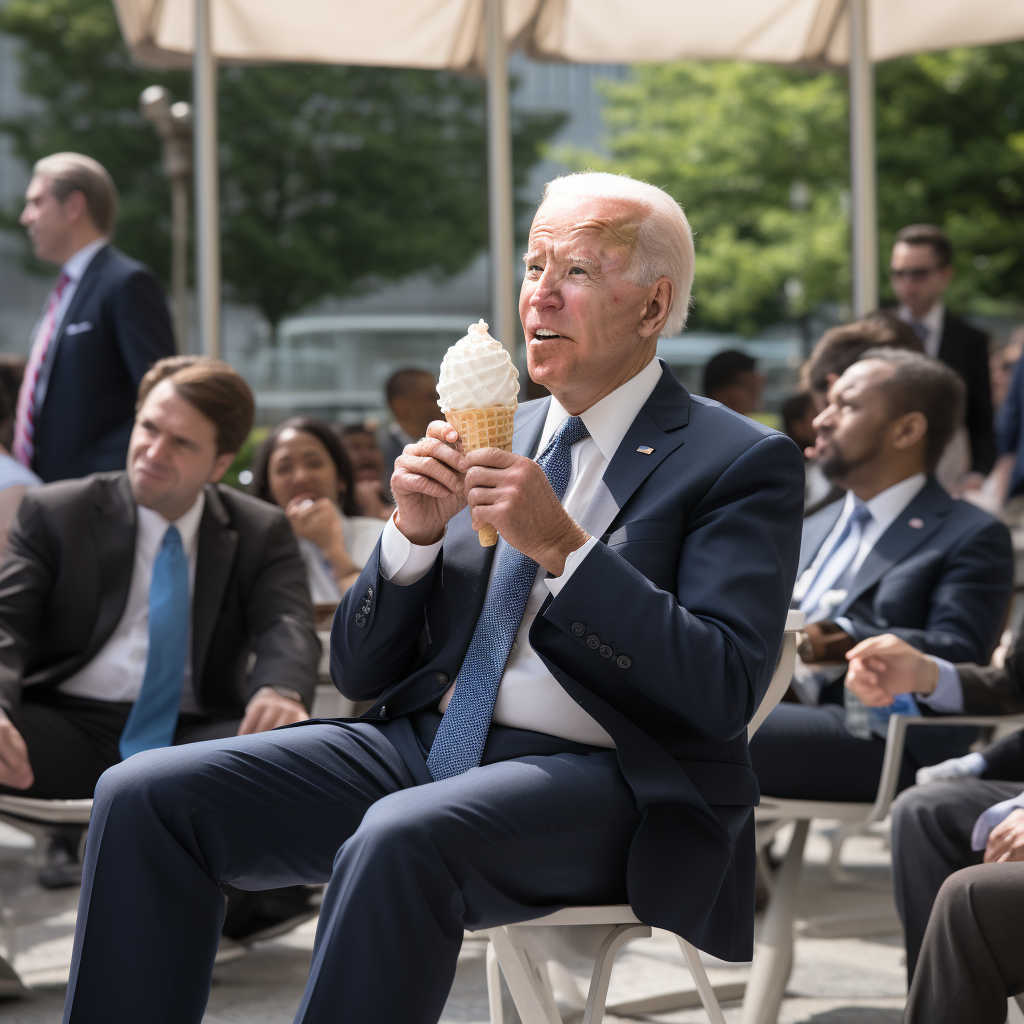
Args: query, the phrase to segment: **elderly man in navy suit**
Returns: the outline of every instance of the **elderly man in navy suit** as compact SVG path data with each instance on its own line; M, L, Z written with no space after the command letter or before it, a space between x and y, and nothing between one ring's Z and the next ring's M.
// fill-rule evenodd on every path
M944 661L986 663L997 638L1010 595L1013 561L1007 527L971 504L950 498L931 474L962 418L965 388L953 370L920 354L894 349L872 349L830 387L828 407L816 418L816 456L827 477L848 490L845 497L806 519L794 602L808 615L792 689L798 701L780 704L767 718L750 747L762 792L779 797L870 802L874 799L880 777L888 715L897 710L915 714L950 713L963 708L957 684L902 697L901 707L867 708L844 685L847 653L866 638L889 633ZM934 727L909 730L899 788L912 784L916 768L965 752L974 730Z
M134 419L136 394L143 375L154 362L175 353L172 323L160 284L151 270L112 247L118 202L116 187L108 172L92 158L76 153L56 153L35 163L20 222L25 227L36 258L62 266L36 329L18 400L12 454L47 482L124 469Z
M678 332L685 319L695 260L689 226L678 204L659 189L616 175L583 173L551 182L532 225L520 306L531 374L553 397L520 408L512 454L489 448L462 456L455 431L440 421L399 457L392 482L398 508L366 568L339 608L332 635L332 672L343 693L374 703L362 720L330 722L135 756L100 779L92 821L65 1021L119 1024L155 1017L199 1024L207 1000L223 905L219 882L249 889L327 881L309 981L295 1020L426 1024L439 1020L453 979L464 930L523 920L563 905L629 901L642 920L674 930L716 955L741 960L751 956L754 870L753 808L758 796L744 731L774 672L796 569L803 487L802 455L788 438L685 391L655 354L659 334ZM487 522L502 534L496 549L481 547L474 530Z

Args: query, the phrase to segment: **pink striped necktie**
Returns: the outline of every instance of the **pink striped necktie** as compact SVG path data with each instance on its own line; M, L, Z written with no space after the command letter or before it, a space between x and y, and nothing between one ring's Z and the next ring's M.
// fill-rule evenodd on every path
M53 336L61 297L69 281L68 275L62 271L50 295L43 321L35 339L19 392L12 453L17 460L31 469L34 451L35 394L41 370L45 362Z

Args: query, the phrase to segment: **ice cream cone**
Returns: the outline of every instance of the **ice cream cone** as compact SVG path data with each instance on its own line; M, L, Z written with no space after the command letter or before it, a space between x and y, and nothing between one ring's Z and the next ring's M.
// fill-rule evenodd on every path
M445 413L446 419L459 433L463 452L492 447L511 452L514 416L516 405L476 409L450 410ZM493 546L497 543L498 533L492 526L485 524L478 532L480 546Z

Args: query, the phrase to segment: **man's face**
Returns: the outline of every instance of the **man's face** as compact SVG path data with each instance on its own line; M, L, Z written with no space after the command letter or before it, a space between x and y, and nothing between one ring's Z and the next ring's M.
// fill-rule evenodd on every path
M585 408L640 370L649 358L656 338L639 334L651 291L624 279L630 245L635 237L638 214L633 204L620 200L563 197L546 201L537 212L531 228L519 309L527 345L528 368L531 378L549 389L560 400Z
M828 405L815 419L813 425L816 431L815 458L825 475L840 486L849 487L853 481L876 465L882 463L890 450L890 437L893 418L881 384L893 374L892 366L877 360L862 360L849 368L830 388Z
M411 435L417 438L425 436L427 427L431 421L443 418L439 408L436 382L431 375L425 373L416 376L413 386L407 394L396 396L393 403L393 410L400 421L416 426Z
M138 504L155 510L169 520L176 519L191 507L206 482L219 480L232 461L233 453L217 455L216 430L214 423L178 394L170 381L163 381L151 390L137 415L129 445L127 468L134 497Z
M895 292L900 302L907 306L916 317L921 318L930 311L950 283L953 273L952 266L940 266L938 256L930 244L910 244L898 241L893 248L890 264L890 277Z
M20 224L25 227L35 256L42 260L59 264L64 262L68 255L69 242L78 220L77 213L78 201L72 202L75 192L62 203L52 194L52 185L49 179L36 176L31 181L26 192L25 206L19 219Z
M342 442L352 464L356 482L367 480L381 480L384 469L383 454L374 436L368 432L353 432L342 435Z

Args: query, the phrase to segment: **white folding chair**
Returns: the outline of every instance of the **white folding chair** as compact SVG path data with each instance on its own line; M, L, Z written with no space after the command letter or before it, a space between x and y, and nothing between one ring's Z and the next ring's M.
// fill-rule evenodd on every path
M36 841L36 849L43 848L53 826L66 825L88 825L92 804L92 799L64 800L48 800L0 795L0 821L32 836ZM0 956L0 999L27 995L28 991L17 974L12 963ZM14 922L8 920L9 914L3 914L8 934L7 948L8 956L13 960L14 940Z
M792 969L794 942L793 929L797 891L802 865L803 853L810 823L814 819L833 819L841 822L838 838L833 839L833 873L839 875L838 859L843 839L885 819L895 796L905 744L906 731L911 726L995 726L1024 725L1024 715L1002 716L952 716L922 717L893 715L889 720L882 771L874 803L861 803L784 799L762 795L760 806L755 809L759 856L783 824L794 822L795 828L786 853L776 875L755 949L753 964L744 999L742 1024L776 1024L781 1001Z
M503 1024L500 977L502 972L523 1024L563 1024L553 991L551 974L559 965L546 962L543 945L536 941L539 928L554 926L598 926L605 930L594 966L581 1024L600 1024L604 1016L609 980L616 953L631 939L651 936L651 928L637 920L629 905L569 907L538 919L488 929L487 974L491 1024ZM680 936L676 937L696 988L634 1001L628 1005L610 1008L618 1013L628 1010L631 1015L666 1012L680 1007L696 1005L699 999L712 1024L726 1024L718 998L739 998L742 989L734 984L717 993L707 977L697 949ZM796 632L803 624L803 613L790 611L782 650L770 685L747 730L751 737L788 688L795 666Z

